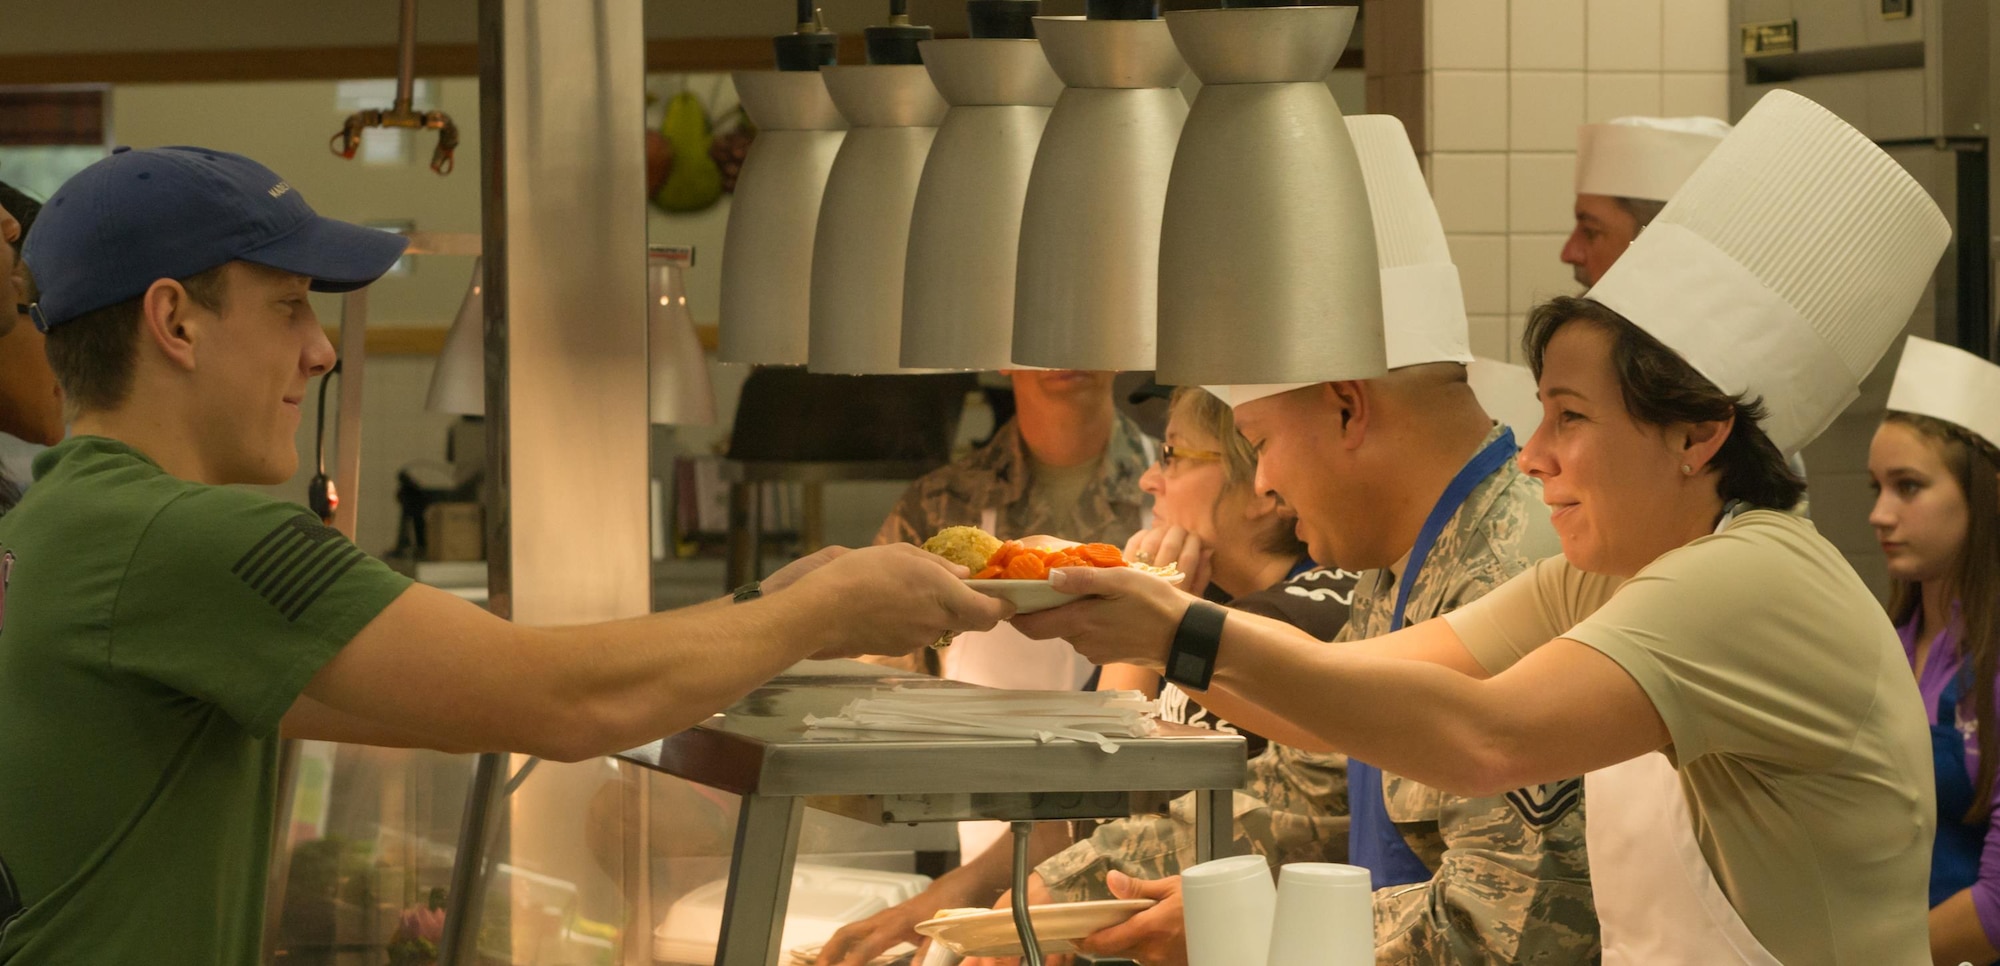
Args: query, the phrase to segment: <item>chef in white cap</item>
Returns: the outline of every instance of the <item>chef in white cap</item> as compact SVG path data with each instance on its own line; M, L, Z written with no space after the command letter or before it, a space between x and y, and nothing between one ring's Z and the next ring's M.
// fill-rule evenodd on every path
M1877 495L1869 519L1882 546L1892 586L1890 609L1929 716L1937 806L1929 888L1931 945L1936 961L1990 963L2000 959L2000 829L1991 821L2000 751L2000 716L1995 713L1996 661L2000 661L2000 365L1964 350L1912 336L1907 341L1888 400L1888 412L1870 444L1869 471Z
M1544 423L1522 452L1521 466L1542 481L1565 552L1453 613L1347 649L1302 646L1289 631L1240 614L1221 618L1143 573L1059 571L1059 588L1100 598L1014 620L1030 636L1062 636L1094 660L1150 664L1192 684L1256 702L1343 750L1444 790L1475 794L1586 773L1592 882L1607 964L1843 963L1915 966L1931 962L1924 912L1935 804L1924 710L1894 630L1868 587L1808 521L1784 512L1803 487L1783 462L1841 413L1907 320L1949 238L1949 223L1919 185L1875 144L1811 100L1779 90L1764 96L1587 298L1557 298L1534 311L1525 341L1544 403ZM1275 440L1247 406L1238 420L1253 445ZM1165 896L1173 886L1143 883L1136 891Z
M1586 287L1596 284L1730 130L1727 122L1702 116L1664 118L1631 116L1579 127L1576 175L1575 226L1561 252L1561 261L1572 266L1577 281Z

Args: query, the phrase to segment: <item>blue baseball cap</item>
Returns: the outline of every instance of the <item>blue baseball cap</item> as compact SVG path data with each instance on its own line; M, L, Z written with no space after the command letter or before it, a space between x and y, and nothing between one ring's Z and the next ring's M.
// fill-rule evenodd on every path
M344 292L364 287L386 273L409 244L405 237L316 215L298 191L264 165L238 154L196 147L175 146L137 150L121 148L67 180L46 203L22 251L40 294L29 315L42 332L91 312L140 297L156 280L187 278L237 259L308 277L313 291Z

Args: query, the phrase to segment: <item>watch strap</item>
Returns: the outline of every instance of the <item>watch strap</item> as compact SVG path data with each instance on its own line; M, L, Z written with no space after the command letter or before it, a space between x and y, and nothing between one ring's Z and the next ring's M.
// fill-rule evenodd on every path
M1183 687L1204 691L1209 687L1214 671L1226 614L1225 609L1206 602L1195 602L1190 604L1175 632L1165 666L1165 679Z

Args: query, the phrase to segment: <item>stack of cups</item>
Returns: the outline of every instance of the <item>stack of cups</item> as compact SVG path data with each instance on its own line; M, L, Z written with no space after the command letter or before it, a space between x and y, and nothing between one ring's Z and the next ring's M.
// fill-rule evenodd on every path
M1268 946L1267 966L1371 966L1375 964L1371 880L1368 871L1357 866L1319 863L1291 863L1282 867L1276 895L1275 920ZM1238 962L1259 962L1246 956ZM1190 917L1190 946L1193 931Z
M1278 899L1268 864L1262 856L1246 855L1209 861L1188 868L1181 876L1189 966L1240 966L1264 963L1271 950L1272 927Z

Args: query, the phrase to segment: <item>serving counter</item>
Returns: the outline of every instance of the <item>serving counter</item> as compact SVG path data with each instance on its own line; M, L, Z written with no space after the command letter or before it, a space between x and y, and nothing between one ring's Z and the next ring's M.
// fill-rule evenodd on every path
M621 760L742 796L717 961L718 966L771 966L779 961L780 940L804 810L808 805L878 824L991 820L1057 820L1117 818L1155 807L1177 793L1196 793L1197 855L1202 860L1228 854L1232 839L1230 799L1247 774L1244 741L1236 736L1163 723L1157 736L1116 739L1115 753L1079 742L808 729L806 716L830 717L873 690L894 687L970 688L963 684L896 672L858 662L804 662L697 727L618 755Z

